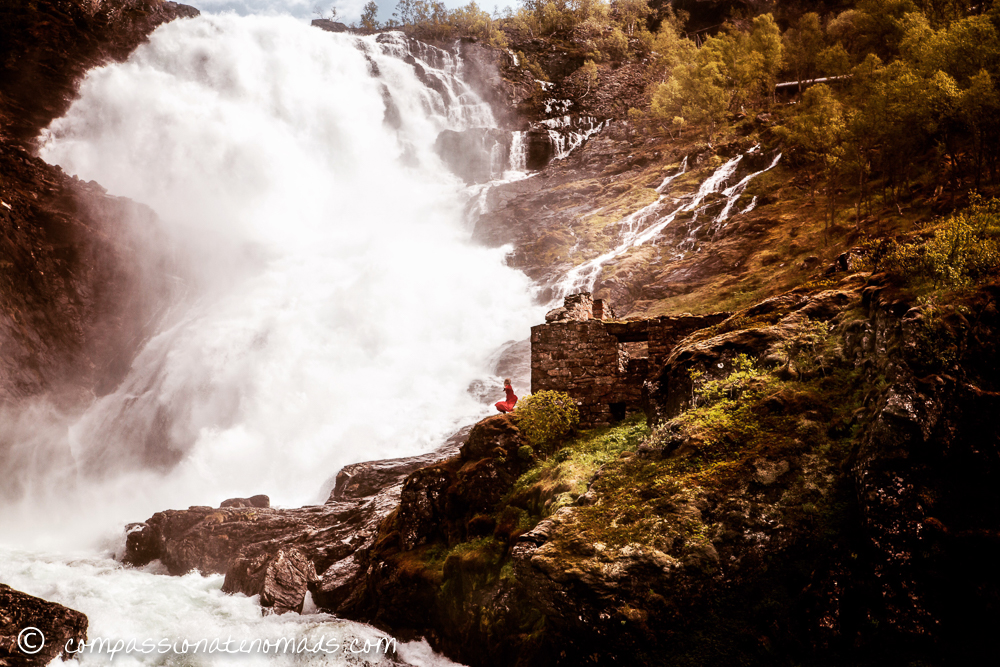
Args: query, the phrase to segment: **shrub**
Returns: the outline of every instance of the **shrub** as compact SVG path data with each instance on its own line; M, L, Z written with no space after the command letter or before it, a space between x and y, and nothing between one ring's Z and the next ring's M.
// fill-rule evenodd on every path
M541 453L551 452L559 441L574 430L579 423L579 412L573 399L565 393L545 390L524 397L519 401L515 413L520 429L524 432L532 446Z
M986 201L974 193L969 208L951 216L935 231L933 237L922 243L899 243L893 240L870 241L865 248L868 264L874 271L882 270L908 278L930 278L937 286L963 287L995 277L1000 268L1000 199L996 198Z
M754 359L740 352L732 361L732 371L724 377L719 379L707 379L702 371L692 370L688 372L692 380L693 407L712 406L724 400L735 400L759 378L767 376L766 372L758 367Z

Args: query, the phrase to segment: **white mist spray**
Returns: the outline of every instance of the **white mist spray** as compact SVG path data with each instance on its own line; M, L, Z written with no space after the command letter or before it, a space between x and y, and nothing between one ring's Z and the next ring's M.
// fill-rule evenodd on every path
M47 443L53 467L64 467L57 490L51 484L59 470L33 481L19 511L6 511L3 521L15 533L39 515L109 528L167 507L217 503L228 496L267 492L278 505L316 502L323 482L348 462L426 452L460 425L490 412L467 392L470 382L487 374L488 356L505 341L522 338L542 314L532 304L528 279L503 265L503 252L472 246L462 225L462 189L432 151L438 131L493 122L487 107L452 76L455 62L426 56L422 83L413 67L393 55L402 48L398 36L377 40L326 33L287 18L241 18L229 15L178 21L160 28L127 62L90 73L72 110L49 128L43 158L154 208L178 240L193 268L189 297L141 352L120 389L96 402L59 441Z

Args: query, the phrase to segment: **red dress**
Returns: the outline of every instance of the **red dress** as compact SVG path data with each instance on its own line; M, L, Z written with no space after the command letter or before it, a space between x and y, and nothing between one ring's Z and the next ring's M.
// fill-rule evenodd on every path
M495 406L500 413L507 413L513 411L514 407L517 402L518 398L514 393L511 386L505 386L506 400L495 404Z

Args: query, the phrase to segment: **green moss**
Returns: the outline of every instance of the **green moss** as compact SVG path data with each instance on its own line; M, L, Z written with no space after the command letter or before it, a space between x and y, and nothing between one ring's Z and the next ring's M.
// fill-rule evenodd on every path
M826 327L807 322L802 326L802 351L819 357L809 381L783 380L746 357L737 357L732 373L721 379L706 380L696 374L693 407L651 432L645 443L668 452L666 456L620 458L607 463L592 487L601 502L576 509L579 526L573 538L614 548L637 543L673 553L693 553L710 540L712 528L688 509L693 498L710 490L731 491L756 474L754 462L760 459L776 461L803 454L817 455L826 460L844 460L849 450L854 410L863 403L861 374L852 367L833 367L835 337ZM802 509L802 514L821 515L828 510L812 499L813 507Z
M633 449L647 436L649 431L642 416L638 415L630 418L618 426L583 432L565 444L556 455L529 470L518 479L505 502L506 506L521 508L538 520L551 514L559 508L573 503L577 497L586 492L588 484L598 468L617 458L626 450Z

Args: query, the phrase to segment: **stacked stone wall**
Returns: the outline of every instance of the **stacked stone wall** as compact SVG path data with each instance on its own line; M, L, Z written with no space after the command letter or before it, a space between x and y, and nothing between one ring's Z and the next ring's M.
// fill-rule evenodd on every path
M567 296L565 306L550 313L546 323L532 328L531 342L532 392L551 390L565 392L577 401L583 427L607 426L642 408L642 387L645 381L663 365L678 342L695 331L722 322L729 314L697 316L667 316L650 319L622 321L607 321L593 315L605 316L611 310L598 301L595 305L589 294ZM642 348L645 342L646 357L631 356Z

